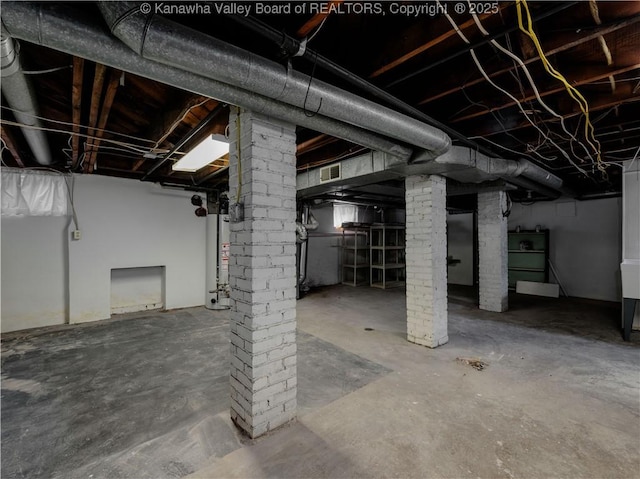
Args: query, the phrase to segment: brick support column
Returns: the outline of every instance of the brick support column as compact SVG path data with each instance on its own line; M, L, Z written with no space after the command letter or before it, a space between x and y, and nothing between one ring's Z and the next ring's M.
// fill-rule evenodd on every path
M507 253L508 239L508 222L503 212L507 210L507 202L506 191L493 191L491 192L478 193L478 237L479 259L479 308L487 311L502 312L508 310L508 257Z
M448 339L447 326L447 276L446 253L446 180L438 176L412 176L406 178L406 286L407 308L407 329L408 341L433 348L446 343Z
M241 184L240 198L244 205L244 221L230 223L230 250L229 281L231 288L231 416L236 425L253 438L257 437L293 419L296 411L296 284L295 230L296 206L295 126L249 111L241 110L238 123L238 109L232 108L229 133L231 140L229 169L230 205L236 202L239 180ZM238 125L240 134L241 154L238 158Z

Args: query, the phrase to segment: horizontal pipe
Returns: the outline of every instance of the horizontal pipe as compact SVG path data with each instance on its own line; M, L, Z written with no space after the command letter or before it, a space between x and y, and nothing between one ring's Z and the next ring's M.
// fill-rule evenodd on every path
M302 109L309 115L322 115L440 154L448 150L452 142L444 132L424 123L317 79L313 78L248 51L154 14L144 15L138 4L131 2L99 2L100 10L113 33L133 50L145 58L205 76L211 79L239 87L243 89Z
M554 174L525 159L511 160L499 158L492 158L464 147L453 147L449 152L435 159L436 163L473 167L491 176L502 178L513 183L511 179L516 178L527 179L523 182L528 185L527 189L532 189L531 184L538 184L545 188L547 193L554 190L571 196L575 196L574 192L563 186L563 180Z
M321 115L310 116L302 109L249 92L243 89L149 60L143 58L112 36L105 28L83 12L71 13L72 9L69 5L49 4L36 4L25 2L5 2L2 6L2 20L4 28L14 37L80 57L163 83L281 119L303 127L322 132L376 150L385 152L406 162L414 151L404 144Z
M550 187L559 191L563 186L563 180L552 173L544 169L525 159L520 159L518 162L522 170L521 175L526 177L532 180Z
M301 56L307 60L368 93L382 100L387 104L400 111L416 119L429 124L443 131L463 144L490 156L494 154L491 150L481 145L445 124L431 117L420 110L406 103L388 92L321 55L307 46L301 47L301 41L275 29L260 20L250 16L238 15L227 15L227 17L277 44L290 56L297 56L299 51L303 52Z

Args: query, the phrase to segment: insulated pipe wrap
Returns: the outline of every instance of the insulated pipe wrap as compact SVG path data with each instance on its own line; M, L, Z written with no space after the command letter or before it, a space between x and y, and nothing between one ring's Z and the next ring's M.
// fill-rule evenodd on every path
M0 43L0 73L2 78L1 89L18 123L22 124L21 130L36 161L42 165L50 165L52 161L51 153L46 135L44 131L36 129L42 127L39 119L35 93L30 82L22 70L18 52L12 39L3 28Z
M307 113L319 114L429 150L439 154L449 150L452 141L445 133L424 123L321 81L292 70L288 70L281 65L239 48L161 17L153 15L146 17L132 2L101 2L100 9L114 34L136 51L140 52L148 59L183 69L231 85L237 85L246 90L301 108ZM145 33L142 39L139 32Z
M296 222L296 243L301 244L299 243L304 243L307 239L307 230L305 226L300 222Z
M12 36L135 74L179 88L268 115L308 128L347 140L375 150L383 151L407 162L413 151L404 144L392 141L387 138L321 115L309 117L304 110L247 91L243 89L149 60L144 59L88 17L71 16L69 7L55 4L40 5L23 2L5 2L2 7L3 26ZM119 6L119 2L113 2L113 6Z
M518 162L522 171L522 175L532 180L560 191L563 186L563 180L553 174L525 159L520 159Z

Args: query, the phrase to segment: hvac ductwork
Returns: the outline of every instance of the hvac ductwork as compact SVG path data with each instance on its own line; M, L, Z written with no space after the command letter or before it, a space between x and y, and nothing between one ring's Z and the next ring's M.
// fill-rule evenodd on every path
M36 161L43 165L50 165L52 161L51 154L46 136L43 130L36 129L42 127L38 119L37 106L34 93L28 80L21 67L19 55L16 45L12 38L3 31L0 42L1 70L1 89L18 122L23 125L21 129Z
M525 159L511 160L489 157L483 154L465 147L454 147L448 152L435 160L437 163L461 166L462 165L474 168L486 174L492 179L501 178L507 180L512 178L521 176L556 190L561 190L563 186L563 182L560 178L553 174Z
M297 188L302 197L309 197L332 189L338 190L416 175L441 175L465 183L481 183L502 179L524 188L536 191L546 196L555 197L561 192L571 196L576 196L573 192L564 187L561 179L526 160L508 160L488 157L466 147L454 146L446 153L431 161L423 161L407 164L383 154L372 152L340 162L341 177L331 182L322 181L319 168L298 174Z
M100 2L100 9L112 32L133 50L145 58L207 77L302 109L309 114L320 114L433 152L436 156L450 149L451 140L444 132L422 122L324 82L313 78L247 51L154 14L144 15L138 5L131 2Z
M382 168L374 167L371 172L380 180L389 177L397 178L413 174L439 174L456 179L467 173L477 182L498 178L508 179L519 176L558 190L562 187L562 180L526 160L516 161L490 158L467 148L457 147L451 149L448 136L428 125L329 85L294 72L288 72L284 67L159 17L146 18L128 3L114 2L102 4L101 8L114 31L129 43L128 47L87 16L74 16L67 5L4 2L1 21L11 36L55 49L261 113L348 140L385 154ZM203 62L212 66L205 69L212 78L201 76ZM237 81L238 85L259 90L261 94L227 83ZM355 176L364 176L367 166ZM318 112L311 116L309 112L319 108ZM132 12L130 16L121 18L126 12ZM415 151L407 145L419 146Z
M71 15L69 5L44 4L33 4L25 2L5 2L2 7L2 22L5 29L14 37L80 57L179 88L268 115L308 128L356 143L365 147L385 152L404 161L411 157L413 150L404 144L319 114L310 117L305 110L249 92L240 88L144 58L126 46L88 16L78 17Z

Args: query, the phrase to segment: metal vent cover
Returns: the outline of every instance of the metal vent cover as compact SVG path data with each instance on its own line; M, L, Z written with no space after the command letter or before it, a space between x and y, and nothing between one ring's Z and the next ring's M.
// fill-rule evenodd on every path
M320 182L322 183L338 179L341 179L341 165L339 162L338 164L327 166L320 169Z

